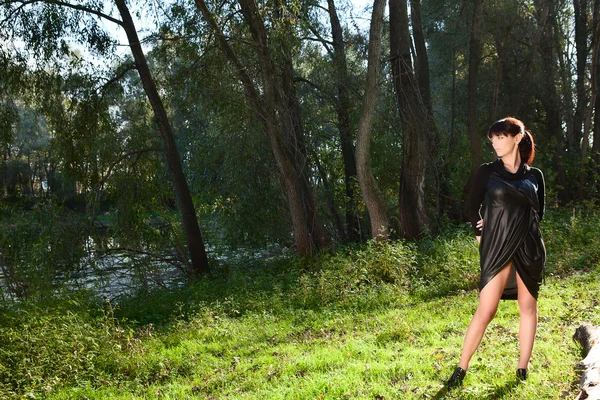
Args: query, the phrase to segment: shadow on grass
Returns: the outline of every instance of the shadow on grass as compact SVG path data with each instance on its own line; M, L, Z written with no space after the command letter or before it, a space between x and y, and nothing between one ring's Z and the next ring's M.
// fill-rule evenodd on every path
M487 398L491 400L500 399L512 392L512 390L518 386L520 382L518 379L514 378L512 380L507 382L503 385L495 388L495 389ZM450 393L451 393L445 385L434 395L430 398L438 400L443 399Z
M179 288L163 288L150 291L142 291L118 298L115 302L118 306L115 310L115 316L140 325L152 324L158 326L166 326L175 319L185 318L198 309L199 305L203 304L232 316L240 316L250 309L272 305L267 303L279 294L288 292L297 279L301 272L290 267L284 262L243 265L231 265L215 268L209 276L202 277Z
M500 399L509 394L520 384L520 380L516 379L518 378L513 378L513 379L509 381L502 386L496 388L496 389L493 393L488 396L489 399Z

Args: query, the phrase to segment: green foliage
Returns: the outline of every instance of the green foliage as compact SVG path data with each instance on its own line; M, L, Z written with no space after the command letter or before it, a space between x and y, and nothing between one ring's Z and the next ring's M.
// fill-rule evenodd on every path
M36 203L30 210L13 205L1 205L0 212L3 222L0 226L0 250L2 254L2 269L9 296L24 298L50 295L52 290L61 286L60 278L64 280L81 267L82 258L86 253L84 240L88 231L88 224L82 216L69 211L50 201Z
M594 268L600 261L600 216L593 204L585 206L551 210L544 218L541 225L547 251L547 274L563 275L575 271Z
M98 311L90 312L86 310L86 302L74 297L72 299L64 298L61 305L56 308L39 308L29 303L25 303L16 310L4 310L0 327L0 346L3 350L0 354L0 397L7 398L25 397L34 398L39 395L47 395L59 388L93 380L110 382L111 374L115 372L124 356L124 352L132 350L139 341L140 332L136 334L127 327L123 327L114 319L110 304L104 304L100 317L93 317Z
M479 255L478 246L471 231L466 227L456 227L450 226L442 235L420 241L418 250L419 258L418 268L413 269L412 282L412 289L415 294L428 298L435 296L446 295L463 290L471 290L477 287L479 274Z
M409 272L414 266L417 257L414 246L404 242L388 243L380 243L372 241L362 248L347 248L330 255L324 254L313 263L306 266L308 270L299 276L297 286L294 290L294 299L301 305L305 307L321 307L325 305L336 305L344 307L355 307L357 301L361 301L365 295L369 296L376 295L379 290L385 291L392 290L399 293L409 285L408 280ZM372 297L370 301L376 300Z
M465 226L444 225L441 236L413 243L395 242L352 246L319 255L316 259L282 258L262 262L246 260L221 265L212 275L183 288L155 290L99 305L83 296L42 307L23 302L17 309L4 308L0 324L0 397L83 398L95 399L108 398L323 398L413 398L434 397L457 362L465 330L477 304L476 279L472 274L477 260L475 241ZM594 252L600 236L592 234L584 242L585 228L594 233L597 216L549 210L545 219L546 241L550 254L560 247L570 254L572 248L592 262L585 265L587 272L547 278L540 295L540 320L529 380L526 385L515 384L513 376L517 350L518 310L516 302L503 302L471 366L464 388L446 395L450 399L504 396L508 399L544 399L575 392L575 365L582 355L569 337L582 322L600 323L595 295L598 290L598 261ZM550 263L561 262L561 273L581 270L576 258L558 254Z

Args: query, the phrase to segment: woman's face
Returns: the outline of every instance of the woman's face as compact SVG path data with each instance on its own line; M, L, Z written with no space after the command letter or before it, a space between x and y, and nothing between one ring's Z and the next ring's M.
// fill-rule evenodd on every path
M517 152L518 146L521 137L522 136L518 134L514 136L502 134L498 135L494 135L489 139L498 157L501 158L514 152Z

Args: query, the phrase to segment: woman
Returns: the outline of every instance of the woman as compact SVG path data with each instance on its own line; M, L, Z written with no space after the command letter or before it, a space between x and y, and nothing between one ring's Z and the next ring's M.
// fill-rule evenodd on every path
M535 152L533 137L520 120L510 117L495 122L488 131L488 136L498 157L497 161L481 165L475 173L472 186L466 204L466 212L479 243L481 276L479 285L480 295L478 307L468 327L464 341L460 362L447 383L447 387L451 389L461 384L464 378L472 356L479 345L487 327L495 315L500 299L517 299L520 313L519 339L520 345L520 356L517 369L517 377L522 380L527 379L527 369L533 346L537 325L537 298L543 275L546 252L539 228L539 222L544 212L544 181L542 171L531 167ZM480 217L479 210L483 202L483 218Z

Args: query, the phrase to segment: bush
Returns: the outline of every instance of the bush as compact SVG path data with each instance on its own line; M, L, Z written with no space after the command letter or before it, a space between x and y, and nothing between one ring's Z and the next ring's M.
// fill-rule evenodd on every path
M561 275L584 269L589 269L597 266L600 261L600 213L592 207L574 207L570 209L553 209L546 213L542 222L541 227L547 250L547 273Z
M43 309L30 304L23 304L21 309L4 312L0 329L0 370L0 398L22 396L34 398L40 394L48 394L64 386L74 385L81 381L98 382L115 370L120 358L126 357L125 351L131 351L133 345L139 345L139 340L134 337L132 330L123 327L113 318L110 303L104 306L102 315L95 317L81 304L75 301L67 301L62 308L52 309Z
M81 267L81 261L86 252L85 241L89 227L84 216L75 214L50 201L35 204L30 210L13 206L4 206L0 208L0 216L3 222L0 226L0 262L8 295L23 299L37 295L50 294L59 283L57 278L66 278Z
M307 266L308 270L299 276L297 286L294 290L296 301L305 306L319 306L336 303L343 305L352 304L355 298L363 296L372 290L378 290L385 286L391 286L397 290L407 287L409 272L416 262L416 249L414 245L402 241L381 243L371 240L364 248L349 247L332 254L323 254Z
M470 230L462 227L447 227L444 235L433 238L424 239L419 244L418 252L419 256L418 266L413 270L411 288L412 292L421 297L428 298L434 296L441 296L455 293L460 290L470 290L478 287L479 273L479 255L478 244Z

